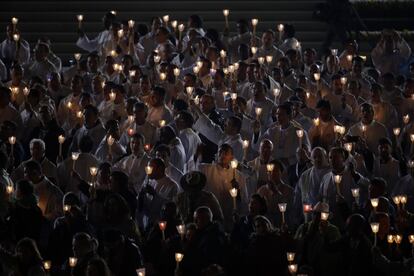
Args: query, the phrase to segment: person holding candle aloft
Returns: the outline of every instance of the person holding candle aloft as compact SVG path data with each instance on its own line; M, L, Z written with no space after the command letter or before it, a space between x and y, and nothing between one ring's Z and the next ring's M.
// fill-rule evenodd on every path
M175 130L169 125L167 126L161 127L159 130L159 138L158 143L160 144L164 144L170 147L170 153L171 151L170 159L171 163L178 169L183 172L185 172L186 157L186 155L185 150L181 141L177 136Z
M20 31L14 32L12 24L8 24L6 28L6 34L7 36L5 40L0 43L0 56L5 65L7 69L11 68L12 63L16 60L20 64L24 64L28 62L30 57L30 46L28 42L22 38ZM20 35L17 45L16 49L16 43L13 38L13 35L16 33ZM17 58L15 57L17 52Z
M372 105L368 103L365 103L360 106L361 110L361 121L351 126L348 132L349 135L358 136L365 140L368 147L370 151L374 153L377 157L378 153L378 139L381 137L389 137L389 133L384 125L374 120L374 110ZM365 126L365 131L363 130Z
M114 120L110 120L105 124L106 134L100 143L95 153L96 157L101 161L109 160L107 162L116 162L120 158L126 154L126 151L123 145L121 145L119 140L120 138L120 133L118 121Z
M265 198L268 208L268 213L271 219L275 225L281 225L281 214L278 207L278 203L287 203L287 214L285 214L286 222L287 226L293 226L290 214L292 214L293 210L293 188L283 182L282 175L285 169L284 165L281 161L277 160L273 160L268 164L273 164L273 170L269 174L269 178L266 185L260 187L257 191L257 193Z
M246 113L252 117L257 119L260 123L262 131L266 129L271 123L270 116L273 106L274 108L274 103L270 99L266 97L267 93L267 88L264 82L260 81L255 81L253 88L253 97L249 97L247 101L246 109ZM261 114L256 114L256 108L261 108Z
M71 82L71 87L72 93L60 101L58 108L57 115L57 119L59 123L66 132L69 132L77 123L79 121L75 114L80 110L80 97L83 91L83 79L80 75L76 75L72 78Z
M275 34L273 30L270 29L263 32L261 39L261 46L258 50L256 56L260 57L273 56L272 61L269 66L273 68L279 59L280 58L284 56L283 52L278 48L274 45L275 39Z
M248 167L254 175L250 178L249 182L254 184L252 188L254 193L259 187L265 185L268 179L268 175L269 173L266 167L270 162L273 152L273 143L268 139L263 139L260 144L259 152L259 156L247 163Z
M249 25L246 19L241 19L237 21L236 25L237 31L237 35L230 37L230 30L226 28L223 32L223 37L224 35L223 41L226 46L227 50L228 48L229 55L231 62L234 62L238 60L238 51L239 45L244 44L249 45L252 39L252 34L250 30L249 29Z
M302 262L306 263L312 267L313 267L315 275L330 275L336 272L338 263L339 254L330 252L327 250L326 245L336 241L342 236L338 228L327 220L322 220L322 213L329 214L329 205L322 202L317 202L313 208L311 221L303 223L296 231L295 238L298 242L298 251L302 253Z
M38 205L42 211L43 215L50 221L52 221L56 218L62 215L63 211L62 201L63 195L61 190L56 186L43 174L41 165L37 161L32 161L26 162L24 170L25 178L31 181L34 186L35 194L38 198Z
M393 128L398 127L400 122L400 116L398 116L396 108L391 104L394 102L385 101L383 98L383 89L379 84L373 83L371 85L369 102L372 104L374 111L374 120L384 125L391 134Z
M27 65L27 73L26 71L27 76L32 77L36 76L40 78L46 83L47 77L50 73L57 72L57 70L53 64L47 59L47 57L50 51L49 45L45 43L38 43L35 48L35 58L32 62Z
M295 36L296 31L294 26L290 24L283 24L283 30L282 41L280 41L279 48L283 53L285 53L290 49L294 49L301 53L302 51L301 45L299 41Z

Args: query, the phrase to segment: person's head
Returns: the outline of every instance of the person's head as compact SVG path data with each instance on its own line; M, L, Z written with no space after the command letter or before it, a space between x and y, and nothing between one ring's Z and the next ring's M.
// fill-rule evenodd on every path
M258 194L253 194L250 199L249 204L249 215L254 217L260 215L266 215L267 213L267 204L265 198Z
M128 175L121 171L113 171L111 172L110 181L111 181L110 185L110 189L115 192L122 192L127 190L128 189L128 185L129 179Z
M166 43L168 39L169 33L168 29L162 26L158 28L155 33L155 37L156 41L158 44L162 44Z
M28 267L33 265L36 264L38 265L42 263L42 258L38 248L35 241L32 239L25 237L18 242L15 249L15 253L19 263L23 265L24 267Z
M46 60L48 55L49 55L50 49L48 44L44 43L37 43L35 47L35 57L36 61L41 62Z
M369 198L378 198L381 196L385 195L387 188L387 183L385 179L378 177L376 177L372 179L371 178L370 183L368 188Z
M184 129L191 128L193 128L192 127L194 123L194 119L191 113L187 111L182 111L178 113L175 118L175 121L177 128L179 131Z
M308 48L304 50L303 59L304 63L308 66L310 66L315 62L316 56L317 54L315 49L311 48Z
M284 26L283 35L283 39L286 39L295 37L295 27L291 24L285 24Z
M205 206L200 206L202 207L198 207L194 213L194 222L196 223L197 229L201 230L203 229L212 223L213 219L213 215L211 210L209 207Z
M87 62L88 70L93 73L97 72L99 68L99 64L100 60L99 55L98 56L97 52L93 52L89 54L87 58Z
M44 105L40 107L39 113L40 117L40 121L41 121L43 125L47 125L54 117L53 116L53 112L51 108L47 105Z
M150 98L150 102L151 106L156 107L158 107L164 104L165 97L166 95L166 91L163 87L157 86L151 91Z
M380 85L376 83L372 83L371 86L371 90L370 88L371 94L371 99L372 103L377 103L381 102L382 88Z
M230 136L236 135L239 134L242 126L242 122L240 118L235 116L232 116L228 118L227 119L225 122L224 129L224 133Z
M159 140L160 142L168 145L169 144L174 140L176 136L176 132L175 131L171 126L167 125L168 126L161 127L159 131Z
M95 126L99 117L99 112L97 108L95 106L91 105L86 105L84 108L83 114L84 116L84 123L87 128L91 128Z
M364 232L364 230L366 226L366 221L364 217L360 214L351 214L353 215L349 216L346 222L346 227L347 233L350 237L354 238L358 238L362 236Z
M188 104L185 100L181 99L176 99L173 104L173 112L174 116L176 116L180 113L184 111L186 111L187 112L189 108Z
M207 115L212 112L215 108L215 102L214 97L208 94L205 94L201 97L200 102L200 107L202 112Z
M115 192L106 197L103 207L104 214L106 219L111 222L121 221L124 219L129 218L130 214L130 209L129 209L127 201L119 194Z
M134 133L131 138L130 141L130 147L132 154L134 154L136 156L141 156L144 152L144 148L145 140L144 136L140 133Z
M385 137L381 138L380 137L378 144L378 149L381 159L388 161L388 160L391 156L392 144L389 138Z
M346 158L346 154L344 149L339 147L332 147L329 153L329 158L331 166L334 171L341 172L344 168L345 163L344 163Z
M7 141L8 138L12 136L16 136L17 128L17 126L15 122L6 120L1 124L0 131L0 138Z
M254 218L254 227L256 235L262 236L268 234L273 230L273 226L269 219L268 220L265 216L259 215Z
M362 116L361 120L363 124L368 125L373 121L374 117L374 109L372 105L368 103L365 103L361 104L361 112Z
M275 36L274 32L271 30L266 30L262 35L262 44L265 49L269 49L269 48L273 47Z
M281 181L282 175L285 169L285 168L282 162L276 159L269 162L269 164L273 164L273 169L271 173L270 174L271 179L277 183L278 183Z
M79 232L74 235L72 242L72 249L75 257L79 259L86 257L86 255L90 253L95 251L97 246L97 241L88 234L84 232Z
M45 152L45 144L43 140L39 139L32 139L29 146L32 159L37 161L40 162L41 162L44 156Z
M160 144L156 146L155 150L155 154L156 158L158 158L162 159L167 166L168 166L170 158L171 152L170 148L166 145L164 144Z
M329 213L329 206L327 203L323 202L319 202L315 204L315 205L312 209L313 220L314 222L318 222L320 221L321 213Z
M263 139L260 144L260 158L266 162L269 161L273 151L273 144L271 140L267 139Z
M229 166L230 162L234 159L234 156L232 147L228 144L225 144L225 143L221 145L220 146L218 150L218 163L225 167Z
M78 146L81 153L90 153L92 150L94 146L94 142L90 136L89 135L85 135L80 138Z
M11 93L12 93L10 89L4 86L0 86L0 109L2 109L9 105L9 104L11 100Z
M221 69L217 69L214 75L213 80L213 84L215 88L220 89L224 84L225 75L223 70Z
M188 20L188 28L192 28L196 29L203 28L203 21L201 17L198 15L194 14L190 16Z
M86 271L86 276L110 276L111 274L111 272L105 260L101 258L92 258L88 263Z
M357 80L350 80L347 84L347 92L352 95L355 96L356 100L361 94L361 85L359 81Z
M320 119L325 122L329 121L331 118L331 106L329 101L327 100L321 99L323 100L319 100L316 106L318 113Z
M266 93L266 89L265 84L261 81L256 81L254 85L254 99L257 101L263 101L265 98Z
M104 27L107 30L109 30L112 25L116 20L116 14L112 12L108 12L103 16L102 20Z
M77 96L81 94L83 89L83 79L80 75L76 75L72 78L71 85L71 89L74 95Z
M352 66L351 71L352 69L352 74L358 77L361 76L363 68L363 61L362 59L358 57L354 57L352 61Z
M34 190L33 186L30 181L23 179L21 180L19 180L16 184L16 189L15 196L16 200L21 200L30 197L34 197Z
M311 161L314 167L318 169L325 167L328 165L327 158L327 154L325 150L321 147L316 147L312 150L311 155Z
M334 74L331 78L331 86L334 93L338 93L338 94L342 93L343 89L343 85L341 81L341 79L342 75L338 74Z
M283 103L277 107L276 114L277 120L279 124L283 127L289 126L288 125L292 117L292 109L291 105L287 103Z
M147 176L151 179L155 179L156 180L163 178L165 175L166 164L165 163L161 158L154 158L149 161L148 165L152 167L152 173L149 175Z
M236 26L237 30L239 34L243 34L249 31L249 26L248 21L244 19L241 19L237 21Z
M106 122L105 127L108 136L111 135L115 140L119 140L120 136L120 132L119 123L117 120L111 119Z
M111 168L111 164L107 162L104 162L99 165L97 179L99 184L102 185L106 186L110 184ZM106 187L100 187L103 188L108 188Z
M11 68L11 77L13 82L20 82L23 78L24 69L23 68L21 65L16 63L17 64L13 64Z
M34 160L30 160L24 164L24 174L26 179L30 181L34 184L36 185L37 184L43 179L43 175L42 168L39 162L38 162Z
M133 111L135 118L135 122L137 125L141 125L145 123L148 113L148 108L146 104L142 102L137 102L134 106Z

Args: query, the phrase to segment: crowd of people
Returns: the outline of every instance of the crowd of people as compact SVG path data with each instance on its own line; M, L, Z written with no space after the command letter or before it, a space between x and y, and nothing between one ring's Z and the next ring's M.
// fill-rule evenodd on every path
M223 31L206 28L198 15L190 16L186 25L169 20L168 16L154 17L149 26L130 20L121 20L114 10L103 16L104 30L93 39L86 34L79 14L77 46L83 51L75 54L70 66L63 66L60 58L53 53L51 41L46 37L39 38L32 51L15 17L7 27L7 37L0 45L0 218L0 275L58 275L90 276L201 275L411 275L414 261L414 158L414 66L410 46L396 30L383 30L379 41L368 57L360 54L357 42L350 40L342 48L325 51L302 47L292 24L278 24L277 31L260 29L260 21L240 19L237 23L237 34L226 24Z

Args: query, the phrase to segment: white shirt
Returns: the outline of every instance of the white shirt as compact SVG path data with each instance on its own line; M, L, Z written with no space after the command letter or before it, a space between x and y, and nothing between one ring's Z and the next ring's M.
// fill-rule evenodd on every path
M16 55L16 42L8 39L5 39L0 45L0 53L1 59L7 60L10 62L14 60ZM20 47L18 55L18 60L20 64L24 64L28 62L30 58L30 47L29 43L25 40L24 39L20 39Z
M32 77L36 76L40 78L46 83L49 74L58 72L54 65L47 59L44 60L39 62L40 61L35 61L30 64L29 65L28 70L28 74L31 78Z
M93 147L91 151L92 152L96 152L100 143L105 135L106 135L106 131L104 127L100 121L98 121L96 125L92 128L88 128L84 125L79 129L76 132L73 138L72 146L72 150L77 150L80 141L84 136L88 136L92 139L93 143Z
M107 136L105 136L102 140L98 147L98 148L95 153L95 155L101 163L102 162L108 161L109 149L110 151L109 146L107 142ZM121 145L119 141L114 141L113 145L111 147L111 151L112 161L110 162L115 162L126 154L126 152L125 148Z
M98 34L98 36L91 40L86 36L86 35L77 39L76 45L82 49L86 50L84 51L92 52L96 51L102 54L102 52L106 51L106 46L108 42L112 42L112 36L111 31L107 30L104 30Z
M158 126L160 121L161 120L165 120L167 125L169 123L173 120L173 116L171 111L164 103L164 105L157 107L151 107L148 112L147 121L154 125L154 126Z
M162 178L157 180L153 179L151 179L150 178L149 185L153 187L158 195L165 199L172 201L179 191L180 193L180 189L177 183L167 176L165 176Z
M362 131L362 122L360 122L352 126L349 130L348 134L350 135L363 137L366 141L369 149L371 151L376 155L378 155L378 140L384 137L389 137L388 132L384 125L374 120L368 125L366 125L366 130L364 134Z
M184 148L186 157L186 163L187 171L193 168L194 164L192 164L194 161L194 155L196 154L198 146L202 143L200 137L195 133L193 129L189 128L185 129L184 129L179 132L179 137Z
M146 178L145 168L150 160L150 156L149 158L148 155L144 154L138 158L135 154L131 154L118 161L114 166L114 168L120 170L128 175L129 177L130 186L133 187L136 192L139 192Z

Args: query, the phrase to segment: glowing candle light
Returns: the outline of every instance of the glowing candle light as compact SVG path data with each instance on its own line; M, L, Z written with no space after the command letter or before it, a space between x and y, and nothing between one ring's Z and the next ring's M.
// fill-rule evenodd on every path
M43 266L46 271L49 271L50 270L52 265L51 261L48 260L43 262Z
M319 118L315 118L314 120L313 118L313 122L316 127L318 127L320 123L320 119Z
M405 209L405 205L407 202L407 196L405 195L401 195L400 198L400 202L402 206L402 209Z
M58 137L59 149L59 155L61 158L62 154L62 148L63 144L65 141L65 137L63 135L59 135Z
M71 205L64 205L63 208L64 212L69 212L71 208Z
M175 77L179 77L180 75L180 69L178 68L174 68L173 71L173 73Z
M371 229L374 234L374 246L376 246L377 242L377 234L379 230L379 223L375 222L370 224L371 225Z
M340 185L342 180L342 176L340 175L335 174L333 178L334 178L334 182L336 185L337 194L339 195L341 194L340 191Z
M179 265L182 260L184 256L184 254L180 253L175 253L176 266L177 268L176 267L177 271L179 269Z
M403 116L403 120L404 124L408 124L410 120L410 116L407 114Z
M8 141L11 146L11 153L10 153L13 157L14 153L14 146L16 142L16 137L14 136L10 136L9 138L8 136Z
M259 57L258 59L258 63L261 65L265 64L264 63L265 59L264 57Z
M182 38L182 34L185 28L184 24L180 24L178 27L179 33L179 40L180 42Z
M128 25L129 29L133 29L135 24L135 21L133 20L128 20Z
M112 147L115 141L115 138L111 136L113 135L109 135L107 139L108 148L109 154L110 156L112 153Z
M198 74L200 70L200 67L196 66L192 68L194 69L193 70L194 74Z
M338 52L338 49L331 49L331 53L333 56L337 56Z
M254 56L257 52L258 48L254 46L252 46L251 48L251 52Z
M353 146L353 144L351 143L346 143L345 142L344 147L349 153L351 153Z
M186 88L186 92L189 98L190 97L191 99L192 95L193 91L194 91L194 87L190 86L189 86L187 87Z
M293 252L287 252L287 258L288 262L293 262L295 257L295 253Z
M236 200L238 192L239 191L235 188L233 188L229 190L231 196L233 201L233 209L236 210L237 210L237 204Z
M78 259L75 257L70 257L69 260L69 265L72 269L73 268L76 266Z
M145 168L145 171L147 175L151 175L153 171L153 167L149 165L148 164Z
M358 204L359 200L360 193L360 189L358 188L355 188L351 189L352 196L354 197L356 203Z
M340 80L342 85L345 85L347 82L347 77L341 77Z
M291 274L295 274L297 272L298 266L297 264L289 264L288 267L288 269Z
M181 237L181 239L184 239L185 234L186 230L186 226L183 224L179 225L176 226L177 231Z
M173 27L174 33L176 30L178 25L178 21L177 20L173 20L171 23L172 29Z
M387 242L391 245L394 241L394 236L392 235L387 235Z
M159 74L159 77L161 81L165 81L167 76L166 73L162 72Z
M167 222L165 221L159 221L159 227L162 233L162 239L165 240L165 231L167 224Z
M81 58L81 54L80 53L76 53L75 52L74 57L78 64L78 62L79 62Z
M255 37L256 33L256 28L259 21L257 18L255 18L251 20L251 23L253 27L253 37Z
M160 120L159 123L160 128L164 127L166 125L166 121L164 120Z
M6 193L10 195L13 193L14 189L14 188L12 184L8 184L7 186L6 184Z
M159 63L161 59L161 56L157 55L154 55L154 61L155 63Z
M162 17L165 24L167 25L169 21L170 18L169 15L165 15Z
M282 217L282 225L286 224L285 223L285 214L287 207L287 203L279 203L278 206L280 213L281 211Z
M348 62L352 62L353 58L353 56L349 54L349 55L346 56L346 58Z
M13 16L11 20L13 27L13 32L15 32L17 27L18 21L19 21L18 18L14 17Z
M259 120L262 113L262 108L258 107L255 108L256 119Z
M321 212L321 220L323 221L327 221L329 217L329 213L325 212Z
M73 168L73 170L75 170L75 166L76 162L78 159L80 155L80 153L78 152L72 152L71 155L72 162Z
M118 38L122 38L124 34L124 33L123 29L121 29L117 31Z
M296 129L296 134L299 139L299 145L301 148L302 142L302 140L304 135L304 131L302 129L298 129L297 131Z
M82 14L78 14L77 16L78 24L78 28L81 29L82 28L82 24L84 17Z
M264 58L266 58L266 61L269 65L273 60L273 56L269 55L268 55Z
M401 129L399 128L393 128L393 132L396 137L399 136L400 132Z
M111 92L109 94L110 101L114 102L116 98L116 94L113 89L112 91L111 89Z
M370 199L371 204L374 209L374 212L378 206L379 202L379 199L377 198L374 198Z

